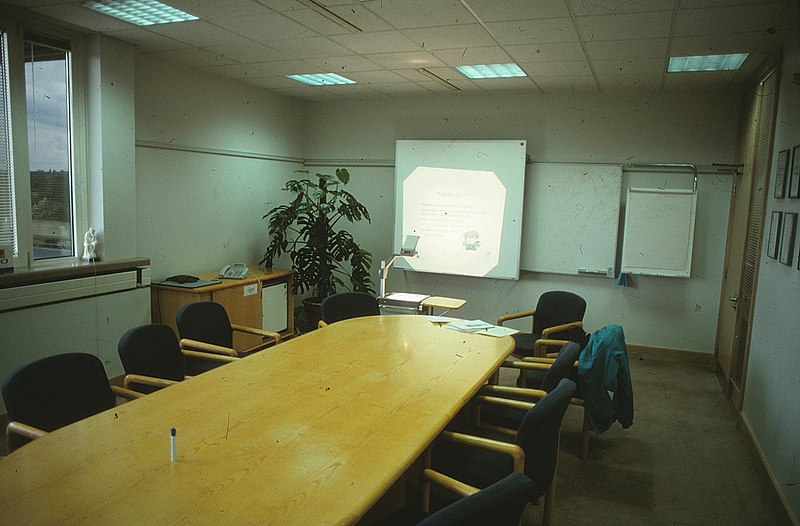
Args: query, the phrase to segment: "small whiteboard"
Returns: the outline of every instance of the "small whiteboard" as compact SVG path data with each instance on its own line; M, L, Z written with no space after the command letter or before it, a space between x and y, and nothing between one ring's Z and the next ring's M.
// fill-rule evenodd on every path
M620 165L543 163L531 163L526 177L523 222L522 253L520 267L524 270L549 273L590 275L614 277L622 190L622 169Z
M678 277L689 277L691 272L692 253L696 214L697 192L689 190L670 190L629 188L627 195L622 257L622 273Z

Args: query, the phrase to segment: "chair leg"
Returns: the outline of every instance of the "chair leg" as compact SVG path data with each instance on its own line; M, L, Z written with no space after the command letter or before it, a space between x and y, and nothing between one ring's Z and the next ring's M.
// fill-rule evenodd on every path
M545 494L543 516L543 526L552 526L553 517L555 502L555 495L556 477L555 474Z
M588 415L584 406L583 418L582 433L582 439L580 456L583 460L587 457L589 444L591 427L589 422Z
M430 513L430 499L431 483L424 475L425 469L431 467L432 446L429 446L423 454L423 465L421 471L420 489L421 497L421 505L422 511L426 514Z

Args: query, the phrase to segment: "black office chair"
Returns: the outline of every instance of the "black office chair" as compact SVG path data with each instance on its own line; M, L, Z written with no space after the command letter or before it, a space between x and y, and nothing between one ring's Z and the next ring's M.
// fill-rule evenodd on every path
M426 514L418 508L406 508L374 522L375 526L487 526L519 526L520 520L534 490L534 482L523 473L514 472L472 495L462 498L432 514Z
M581 392L577 366L582 349L576 342L564 342L563 346L555 358L528 357L518 361L513 360L505 362L502 366L520 369L518 387L487 385L481 388L477 400L481 400L480 396L493 396L505 399L531 402L541 399L545 394L553 389L562 378L567 378L576 383L577 389L570 404L583 407L583 423L580 456L586 458L588 450L591 428ZM504 429L517 429L523 419L525 410L512 403L505 406L498 402L473 412L473 419L477 425L489 427L496 425Z
M179 344L183 350L211 353L240 358L262 349L270 345L280 343L282 337L277 333L231 323L223 305L213 302L195 302L182 305L176 313L176 324L181 338ZM238 332L255 335L261 337L261 343L250 348L240 351L233 348L233 332ZM192 374L203 371L191 370Z
M139 398L141 394L109 384L102 362L94 355L82 353L69 353L43 358L17 368L3 382L2 393L8 415L9 422L6 429L6 436L9 453L33 439L39 438L54 430L114 407L116 403L116 396L132 399Z
M423 470L423 509L430 509L431 483L443 487L460 496L470 495L502 478L512 471L524 472L535 483L529 496L529 501L533 501L544 495L544 525L551 525L553 517L555 480L561 425L565 412L576 389L575 383L567 379L562 379L557 386L536 404L528 404L529 408L511 444L507 435L468 425L442 432L433 447L431 467Z
M585 338L582 321L586 308L586 303L584 299L574 293L563 291L550 291L541 295L539 299L535 310L514 313L498 317L497 325L502 325L508 321L532 316L532 333L519 333L512 335L515 341L515 349L513 354L519 357L543 355L547 344L543 341L548 340L576 341L583 345Z
M326 297L321 304L321 309L322 319L319 326L324 326L341 320L365 316L380 315L380 311L377 298L369 294L361 292L342 292Z
M191 364L195 360L207 363L211 368L239 359L234 357L210 353L182 350L174 332L169 326L160 324L149 324L130 329L121 337L118 346L118 351L125 373L123 387L145 393L149 393L188 378L186 373L187 363Z

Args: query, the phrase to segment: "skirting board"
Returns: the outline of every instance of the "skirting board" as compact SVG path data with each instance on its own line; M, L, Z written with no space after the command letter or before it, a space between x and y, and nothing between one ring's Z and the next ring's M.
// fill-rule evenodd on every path
M738 414L739 428L745 436L759 456L761 463L769 478L776 493L782 504L788 520L795 526L800 526L800 521L791 508L787 499L778 482L775 478L766 461L762 450L755 438L748 420L744 414L740 412Z
M655 347L632 344L626 344L628 355L632 357L662 361L671 362L692 363L705 366L712 366L713 362L713 354Z

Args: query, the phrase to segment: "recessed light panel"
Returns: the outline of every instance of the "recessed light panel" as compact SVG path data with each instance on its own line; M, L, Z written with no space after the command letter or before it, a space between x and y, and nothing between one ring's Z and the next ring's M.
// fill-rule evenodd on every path
M497 78L520 77L525 77L526 75L516 63L509 63L507 64L473 65L461 66L456 67L462 74L471 79Z
M668 68L668 72L686 72L709 71L727 71L738 70L749 54L744 53L738 54L715 55L695 56L670 57Z
M197 17L154 0L92 0L82 3L86 7L140 26L181 22L199 19Z
M355 84L356 82L352 80L333 73L321 73L319 74L287 75L287 78L314 86L336 85Z

